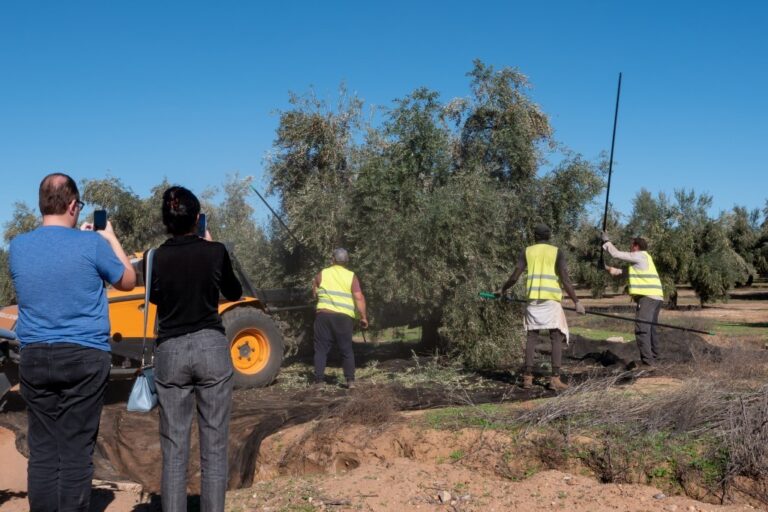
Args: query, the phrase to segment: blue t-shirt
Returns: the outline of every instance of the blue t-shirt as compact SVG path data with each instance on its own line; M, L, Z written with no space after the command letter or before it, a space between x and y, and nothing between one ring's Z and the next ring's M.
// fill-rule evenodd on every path
M106 351L110 350L109 342L110 328L108 306L104 282L114 283L121 279L125 269L107 241L95 232L57 226L42 226L31 232L17 236L10 243L9 255L10 269L18 301L18 320L16 326L16 333L22 345L41 342L51 343L68 342Z

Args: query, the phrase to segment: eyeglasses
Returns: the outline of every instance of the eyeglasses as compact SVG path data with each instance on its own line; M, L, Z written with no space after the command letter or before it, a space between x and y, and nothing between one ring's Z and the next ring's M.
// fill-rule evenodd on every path
M81 210L82 210L85 205L85 203L79 200L76 200L76 205L80 211Z

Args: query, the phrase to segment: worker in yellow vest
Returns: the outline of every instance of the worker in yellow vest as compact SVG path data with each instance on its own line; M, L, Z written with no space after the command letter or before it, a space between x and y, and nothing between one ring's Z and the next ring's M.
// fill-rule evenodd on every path
M349 262L348 251L342 248L336 248L332 254L332 265L316 275L313 281L313 295L317 299L316 318L314 324L314 352L315 384L323 384L327 355L334 341L338 345L342 358L342 364L346 385L350 389L354 387L355 375L355 364L352 343L353 323L359 313L360 326L365 330L368 326L365 298L356 275L346 268Z
M574 288L569 279L565 254L555 246L548 243L551 235L549 227L544 224L537 224L534 229L534 245L528 247L520 254L515 270L499 292L502 295L513 286L523 272L527 271L527 279L526 288L528 301L524 320L527 336L522 388L529 389L533 386L533 369L535 350L541 330L548 330L552 346L551 356L552 370L549 387L557 391L563 390L569 387L559 378L562 359L562 341L568 341L569 334L567 323L561 303L562 297L561 284L574 303L578 314L585 314L584 306L579 302Z
M606 270L613 276L621 276L626 272L629 284L629 293L637 304L636 319L650 322L657 323L661 307L663 303L663 288L652 257L647 251L648 243L644 238L639 237L632 240L629 252L619 251L611 242L607 233L603 231L602 236L604 250L613 258L631 263L626 269L622 269L606 265ZM659 336L657 326L645 323L635 322L635 329L636 341L639 349L642 366L651 367L656 363L659 356Z

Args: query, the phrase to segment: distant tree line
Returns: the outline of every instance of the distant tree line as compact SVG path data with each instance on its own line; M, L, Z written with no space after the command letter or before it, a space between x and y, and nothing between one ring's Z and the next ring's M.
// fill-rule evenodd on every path
M685 190L675 190L671 197L661 192L655 197L643 188L634 198L632 211L624 223L614 211L610 217L609 232L617 246L628 250L631 238L641 236L649 240L649 248L661 277L666 297L673 307L677 304L677 285L689 284L703 304L720 300L727 300L729 291L734 287L751 285L756 277L768 274L768 201L763 209L748 210L738 206L711 219L707 212L712 204L712 196ZM594 264L599 258L600 248L599 235L591 222L584 220L570 240L572 257L576 259L576 279L583 285L591 288L593 296L601 296L610 285L615 289L627 284L607 278Z
M421 325L424 341L460 356L469 367L499 366L518 359L521 342L519 311L499 303L478 301L478 291L496 289L511 272L519 251L532 242L533 225L543 221L552 227L555 243L568 250L572 276L599 297L608 287L620 287L595 266L600 253L599 233L588 213L604 190L605 161L591 161L569 151L554 139L548 116L531 99L527 78L512 67L499 70L476 60L469 74L469 97L443 101L437 92L421 87L387 107L367 111L362 100L342 89L334 106L310 93L290 96L290 108L281 112L273 146L267 164L268 191L278 200L280 216L291 229L291 235L274 219L264 228L254 221L254 206L261 207L250 194L250 180L236 175L226 178L220 197L212 190L200 193L214 238L232 242L237 257L257 287L307 286L337 245L348 248L368 299L373 326ZM703 302L726 298L729 289L768 269L768 205L762 213L738 208L713 220L707 214L712 197L685 191L654 197L645 190L638 192L626 223L615 210L610 214L610 230L619 248L637 234L648 238L668 295L674 300L676 283L691 283ZM160 195L169 183L159 183L145 199L140 197L114 177L81 182L83 200L107 211L127 251L142 251L165 240L160 218ZM13 217L5 226L4 241L36 227L40 216L25 204L17 203ZM0 292L3 304L13 301L5 250L0 250Z

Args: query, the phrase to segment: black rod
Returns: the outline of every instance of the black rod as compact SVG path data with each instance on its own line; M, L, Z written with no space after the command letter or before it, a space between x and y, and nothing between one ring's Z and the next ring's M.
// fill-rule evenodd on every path
M602 230L606 232L607 226L607 220L612 173L612 169L614 156L615 142L619 107L621 87L622 77L621 71L619 74L617 91L615 109L613 126L611 147L610 151L608 177L607 184L604 214L602 226ZM604 252L601 245L601 250L599 267L604 268Z
M267 207L274 216L280 223L289 235L295 240L299 247L303 247L304 245L294 234L287 225L277 213L266 200L252 184L250 187L253 191L259 198Z
M690 332L707 335L714 335L714 333L706 331L678 326L670 324L655 322L634 318L587 310L586 314L605 317L620 320L641 323ZM502 299L509 302L528 304L528 301L524 299L518 299L507 296L503 296ZM487 299L499 298L490 292L481 292L479 297ZM576 311L576 308L567 307L563 306L563 309L571 311Z

